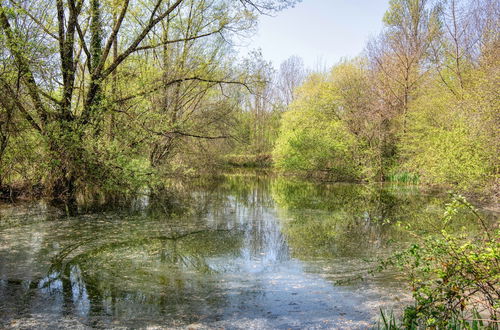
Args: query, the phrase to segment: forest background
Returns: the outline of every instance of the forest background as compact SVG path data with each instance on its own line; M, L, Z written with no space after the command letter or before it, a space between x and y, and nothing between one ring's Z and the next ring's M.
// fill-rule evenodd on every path
M499 2L492 0L391 0L383 20L384 29L367 44L364 52L355 58L343 60L328 70L307 71L301 59L292 56L275 69L257 50L242 59L233 45L254 33L259 15L272 14L295 4L295 0L88 0L44 1L4 0L0 2L0 189L4 198L41 195L72 202L80 196L106 198L161 187L164 178L216 173L235 166L274 167L277 171L311 177L326 181L371 182L396 181L448 187L491 203L498 201L499 181Z

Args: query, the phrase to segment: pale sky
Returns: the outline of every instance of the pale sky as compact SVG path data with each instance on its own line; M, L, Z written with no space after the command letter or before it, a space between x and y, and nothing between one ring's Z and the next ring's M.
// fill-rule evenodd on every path
M273 17L264 16L260 18L259 23L258 33L250 42L247 49L261 49L265 59L272 61L275 67L290 56L295 55L302 57L306 66L310 68L317 68L318 62L329 67L337 62L343 57L353 57L360 54L365 47L367 41L381 32L383 15L388 7L388 0L304 0L294 7L280 12Z

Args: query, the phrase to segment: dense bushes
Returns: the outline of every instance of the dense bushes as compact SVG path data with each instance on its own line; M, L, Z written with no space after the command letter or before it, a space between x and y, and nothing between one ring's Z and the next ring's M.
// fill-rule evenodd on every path
M332 79L334 75L323 75L317 74L310 77L304 85L298 91L297 99L290 107L289 111L283 115L280 134L276 142L273 155L275 164L278 169L288 171L324 172L330 177L340 181L356 180L360 178L359 149L359 142L349 128L347 123L340 118L344 115L342 108L342 98Z
M425 107L417 110L410 115L409 126L409 132L404 135L401 148L406 160L405 166L420 174L425 182L440 184L453 184L465 189L477 187L490 182L494 174L495 155L489 139L482 132L481 122L475 122L468 113L459 110L461 107L451 100L443 101L432 100Z
M385 17L386 28L380 38L370 43L366 56L349 61L344 61L333 67L330 73L312 74L298 90L296 99L282 117L280 134L275 145L274 154L275 165L279 170L312 172L327 171L336 180L350 180L355 179L371 181L395 180L395 181L441 185L485 196L494 196L499 184L499 150L498 125L499 121L498 76L500 61L498 26L498 4L487 2L452 1L439 3L431 1L394 0L390 2L390 7ZM476 26L474 31L466 28L472 25Z
M487 94L491 93L484 84L472 82L470 87L462 91L459 97L438 82L434 81L429 87L422 90L422 95L412 103L408 119L408 130L403 134L400 144L404 167L420 174L422 181L429 183L455 185L462 190L491 190L494 183L498 176L498 133L495 128L494 118L498 115L498 102L487 98ZM477 76L481 72L474 72Z

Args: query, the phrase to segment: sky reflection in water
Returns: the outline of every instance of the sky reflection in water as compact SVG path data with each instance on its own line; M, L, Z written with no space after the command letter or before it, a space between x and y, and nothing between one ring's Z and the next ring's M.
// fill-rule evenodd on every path
M24 204L0 207L0 327L142 327L147 326L180 327L195 323L203 327L248 328L321 328L342 327L363 328L375 324L380 308L389 309L408 301L403 282L393 274L367 275L379 256L387 255L393 247L404 244L406 235L397 222L417 224L423 230L432 230L447 197L440 194L426 194L411 186L368 186L341 184L319 185L295 180L254 176L229 176L216 182L201 182L176 186L175 198L141 198L130 207L66 217L56 210L43 204Z

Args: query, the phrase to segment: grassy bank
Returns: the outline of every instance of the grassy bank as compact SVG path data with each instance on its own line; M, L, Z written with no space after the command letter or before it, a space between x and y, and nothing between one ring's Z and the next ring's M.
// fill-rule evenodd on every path
M273 164L272 158L271 154L267 153L262 153L258 154L231 154L226 156L225 159L226 164L231 167L244 168L271 168Z

